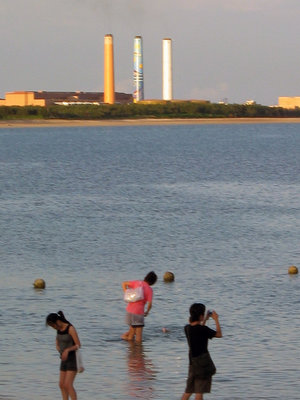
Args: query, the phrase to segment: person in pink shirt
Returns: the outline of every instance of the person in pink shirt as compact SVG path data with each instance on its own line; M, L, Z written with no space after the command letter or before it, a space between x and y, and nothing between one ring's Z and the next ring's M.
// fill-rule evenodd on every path
M129 326L129 330L122 335L122 339L127 340L136 340L136 342L142 342L142 335L144 324L144 319L149 313L152 306L153 292L152 285L154 285L157 280L157 276L154 271L150 271L146 276L143 281L138 280L132 281L126 281L122 282L122 286L124 293L127 288L133 289L142 285L144 298L141 300L134 302L128 303L126 310L126 321ZM145 307L147 304L146 310L145 312Z

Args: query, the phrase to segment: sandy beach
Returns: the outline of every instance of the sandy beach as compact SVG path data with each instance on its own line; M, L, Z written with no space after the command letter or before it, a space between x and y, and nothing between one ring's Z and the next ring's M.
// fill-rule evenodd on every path
M204 118L196 119L180 119L175 118L171 119L134 119L112 120L65 120L61 119L29 120L4 120L0 121L0 128L4 128L51 127L78 127L82 126L86 127L91 126L136 126L159 125L171 125L214 124L271 124L278 123L282 124L291 123L300 123L300 118L216 118L208 119Z

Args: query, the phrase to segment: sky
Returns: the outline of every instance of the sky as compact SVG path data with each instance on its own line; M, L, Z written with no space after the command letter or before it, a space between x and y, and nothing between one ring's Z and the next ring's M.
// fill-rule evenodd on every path
M103 91L103 46L105 34L112 34L114 39L115 79L115 91L133 93L133 40L136 35L143 36L144 74L145 99L158 99L162 98L162 38L172 38L173 62L173 95L175 99L205 99L213 102L224 101L231 103L242 103L251 99L262 105L277 105L279 96L300 96L300 53L299 49L300 27L300 0L63 0L0 0L0 97L4 97L6 91L27 90L70 91Z

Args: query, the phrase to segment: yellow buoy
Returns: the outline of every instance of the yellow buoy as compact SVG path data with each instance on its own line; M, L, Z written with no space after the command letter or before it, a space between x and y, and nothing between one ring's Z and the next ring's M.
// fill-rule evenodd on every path
M45 281L42 279L36 279L33 284L34 288L40 289L44 289L46 286Z
M167 273L166 271L163 278L165 282L173 282L175 278L174 274L171 272L167 271Z
M293 265L294 266L290 266L288 270L288 273L291 274L298 274L298 269L297 267Z

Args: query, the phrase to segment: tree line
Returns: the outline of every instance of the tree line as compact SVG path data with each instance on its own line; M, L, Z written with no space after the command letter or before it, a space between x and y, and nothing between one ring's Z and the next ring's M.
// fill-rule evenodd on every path
M272 107L256 104L250 105L236 104L203 103L185 102L166 102L168 103L144 104L118 104L110 105L106 104L100 105L71 105L67 106L53 105L45 107L35 106L27 106L23 107L15 106L0 106L0 119L5 120L36 119L78 119L93 120L116 119L168 118L258 118L260 117L277 118L300 117L300 108L292 109L286 109L279 107Z

